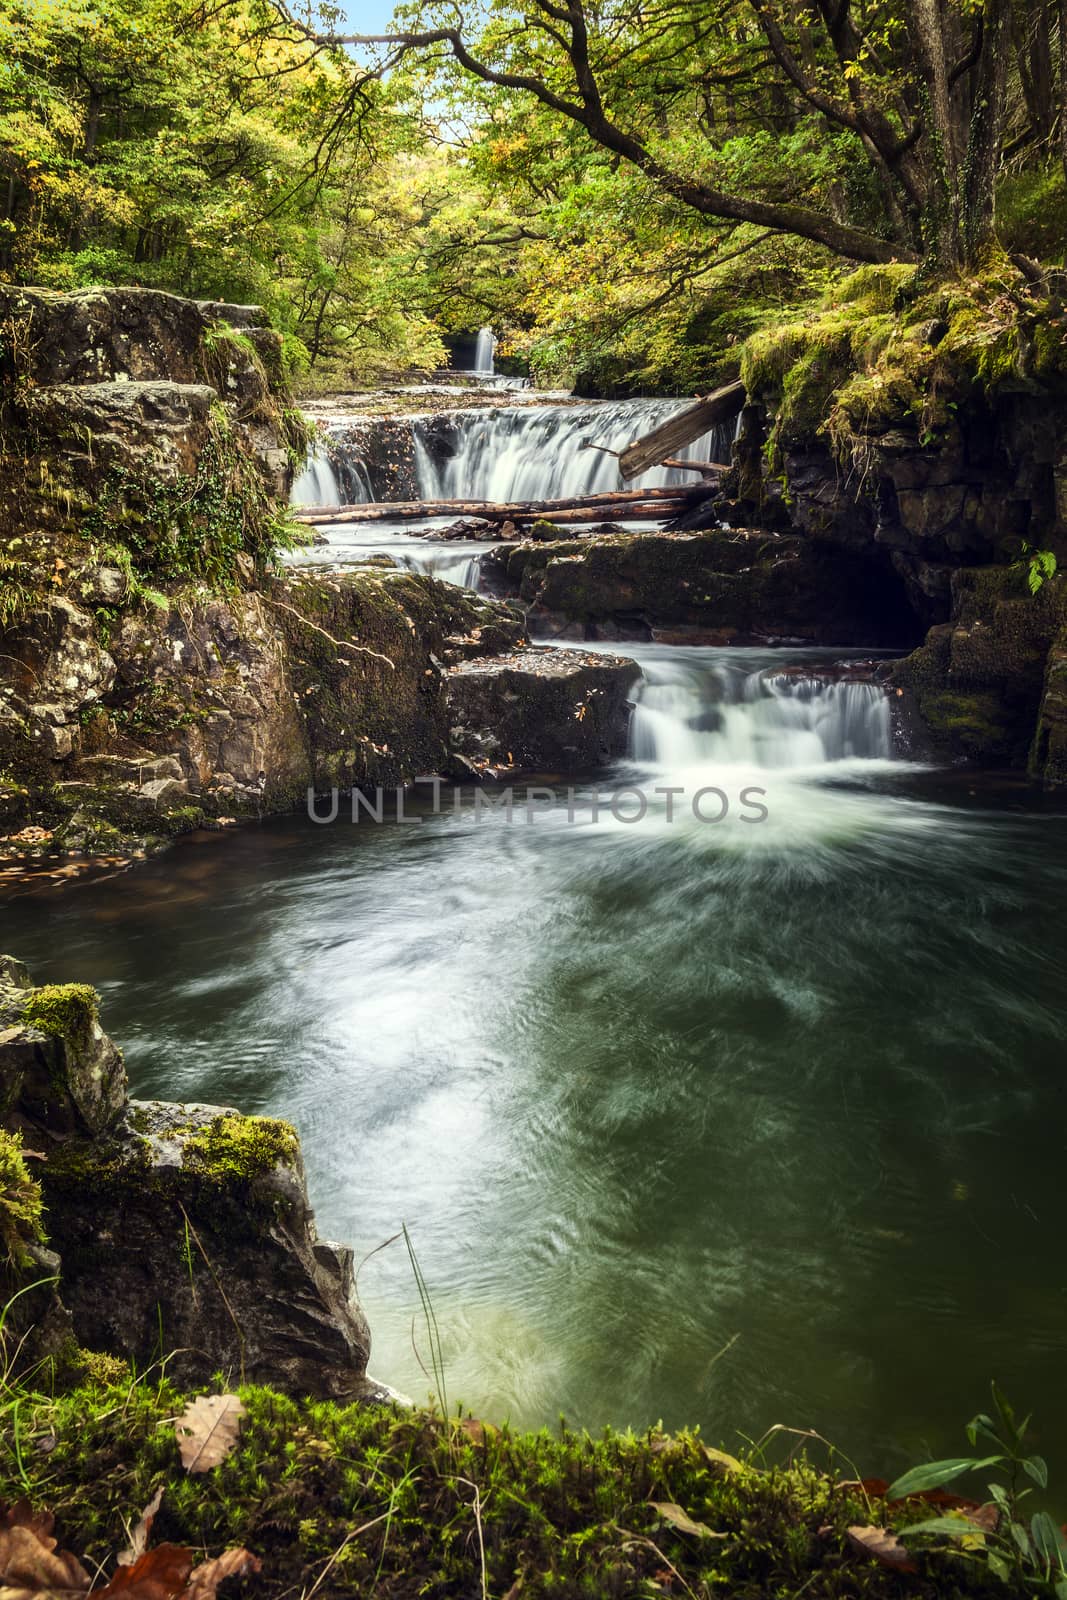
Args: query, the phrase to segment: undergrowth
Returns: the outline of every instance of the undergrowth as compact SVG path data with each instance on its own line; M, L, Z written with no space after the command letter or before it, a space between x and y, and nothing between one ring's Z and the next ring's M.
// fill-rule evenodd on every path
M840 1483L803 1458L763 1467L706 1448L698 1433L581 1433L567 1427L530 1434L421 1411L288 1398L263 1387L240 1390L248 1415L237 1450L206 1477L190 1478L181 1470L172 1422L185 1403L162 1376L119 1381L107 1371L64 1396L21 1394L17 1439L8 1416L0 1442L0 1495L26 1495L56 1512L56 1536L89 1563L109 1568L139 1510L161 1486L164 1494L151 1536L210 1552L242 1544L262 1558L263 1570L246 1593L409 1600L413 1596L599 1600L686 1594L692 1597L890 1597L905 1594L900 1577L848 1546L847 1528L875 1520L874 1506L861 1485ZM969 1596L985 1592L972 1570L942 1556L906 1582L909 1596Z

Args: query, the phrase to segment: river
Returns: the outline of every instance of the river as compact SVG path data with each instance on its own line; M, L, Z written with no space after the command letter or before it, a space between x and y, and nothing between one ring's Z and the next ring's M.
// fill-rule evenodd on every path
M962 1423L985 1403L992 1375L1037 1418L1034 1446L1067 1471L1063 1206L1067 817L1021 785L894 760L887 705L879 689L826 652L687 649L627 645L643 668L628 760L615 770L503 811L445 791L436 813L425 790L409 822L317 825L303 815L180 842L168 856L108 881L27 894L0 907L0 945L21 955L37 978L95 982L139 1095L225 1103L292 1118L301 1132L320 1228L365 1256L407 1222L441 1323L449 1400L519 1424L695 1424L727 1446L779 1422L819 1429L868 1472L890 1471L922 1455L963 1453ZM374 1335L372 1372L417 1398L426 1395L429 1353L402 1243L366 1260L358 1284Z

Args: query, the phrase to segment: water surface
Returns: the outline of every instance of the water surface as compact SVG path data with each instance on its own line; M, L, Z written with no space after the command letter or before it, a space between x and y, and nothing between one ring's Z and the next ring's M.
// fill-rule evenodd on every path
M645 819L626 824L584 795L502 815L462 807L404 825L319 827L301 817L184 842L165 858L110 881L9 901L0 908L0 945L27 960L38 979L87 979L103 991L105 1024L124 1043L135 1093L224 1103L292 1117L301 1132L320 1228L366 1252L409 1223L443 1331L450 1400L523 1423L699 1423L718 1440L781 1422L819 1428L874 1472L962 1446L961 1423L984 1404L990 1375L1037 1413L1043 1452L1067 1472L1064 1213L1067 820L1020 789L995 790L972 776L927 774L888 759L888 724L871 685L829 684L813 652L781 656L639 647L650 680L634 728L635 759L611 778L645 793ZM418 1397L428 1389L411 1347L418 1302L401 1245L369 1259L358 1282L374 1333L373 1372ZM699 786L722 786L731 810L720 825L696 820L689 799ZM736 798L748 784L766 789L767 821L743 823ZM667 822L664 786L687 790Z

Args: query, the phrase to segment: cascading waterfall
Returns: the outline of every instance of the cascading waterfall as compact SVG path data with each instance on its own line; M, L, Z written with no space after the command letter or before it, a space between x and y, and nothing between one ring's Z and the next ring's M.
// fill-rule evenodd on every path
M338 507L344 503L338 479L331 462L321 444L316 443L312 446L303 469L294 479L290 494L290 503L296 506L309 506Z
M764 658L756 665L751 651L697 651L680 649L672 653L635 651L644 671L631 728L631 752L636 760L673 768L701 765L757 767L767 769L809 768L844 760L889 760L893 755L889 701L881 685L849 676L838 667L821 672L807 661L785 669Z
M495 372L495 358L496 339L492 328L484 327L479 330L476 343L474 371L477 375L492 376Z
M616 459L602 450L581 448L586 441L617 452L691 403L683 400L636 400L575 406L519 407L464 413L453 419L460 430L454 454L442 460L433 423L417 418L413 424L416 465L420 496L426 499L544 500L619 489L620 479ZM678 453L681 459L696 461L729 460L734 427L728 425L715 429ZM695 475L659 467L641 477L641 486L648 488L699 482Z

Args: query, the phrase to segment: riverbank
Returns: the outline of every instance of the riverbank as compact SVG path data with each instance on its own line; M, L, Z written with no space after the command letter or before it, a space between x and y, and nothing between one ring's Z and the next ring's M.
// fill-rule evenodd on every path
M185 1547L187 1567L241 1547L254 1559L248 1577L228 1580L221 1594L276 1600L296 1594L331 1600L372 1594L386 1600L410 1600L416 1593L465 1600L568 1600L687 1595L702 1600L727 1593L738 1600L800 1594L820 1600L945 1600L996 1593L1005 1599L1028 1592L1013 1582L991 1584L973 1523L969 1557L948 1548L906 1554L879 1529L915 1521L925 1513L915 1501L888 1510L876 1484L859 1485L843 1462L829 1473L806 1460L805 1448L823 1453L818 1443L782 1433L737 1458L707 1446L697 1433L585 1434L566 1428L532 1434L430 1411L403 1411L292 1400L264 1388L240 1390L246 1414L237 1446L208 1474L190 1478L179 1462L174 1423L189 1401L159 1371L137 1382L113 1367L106 1377L57 1398L8 1383L0 1398L9 1419L18 1405L19 1469L9 1453L0 1494L26 1497L55 1514L54 1538L90 1569L110 1573L144 1507L156 1506L147 1544ZM182 1592L160 1587L153 1600ZM872 1538L884 1561L865 1547Z

